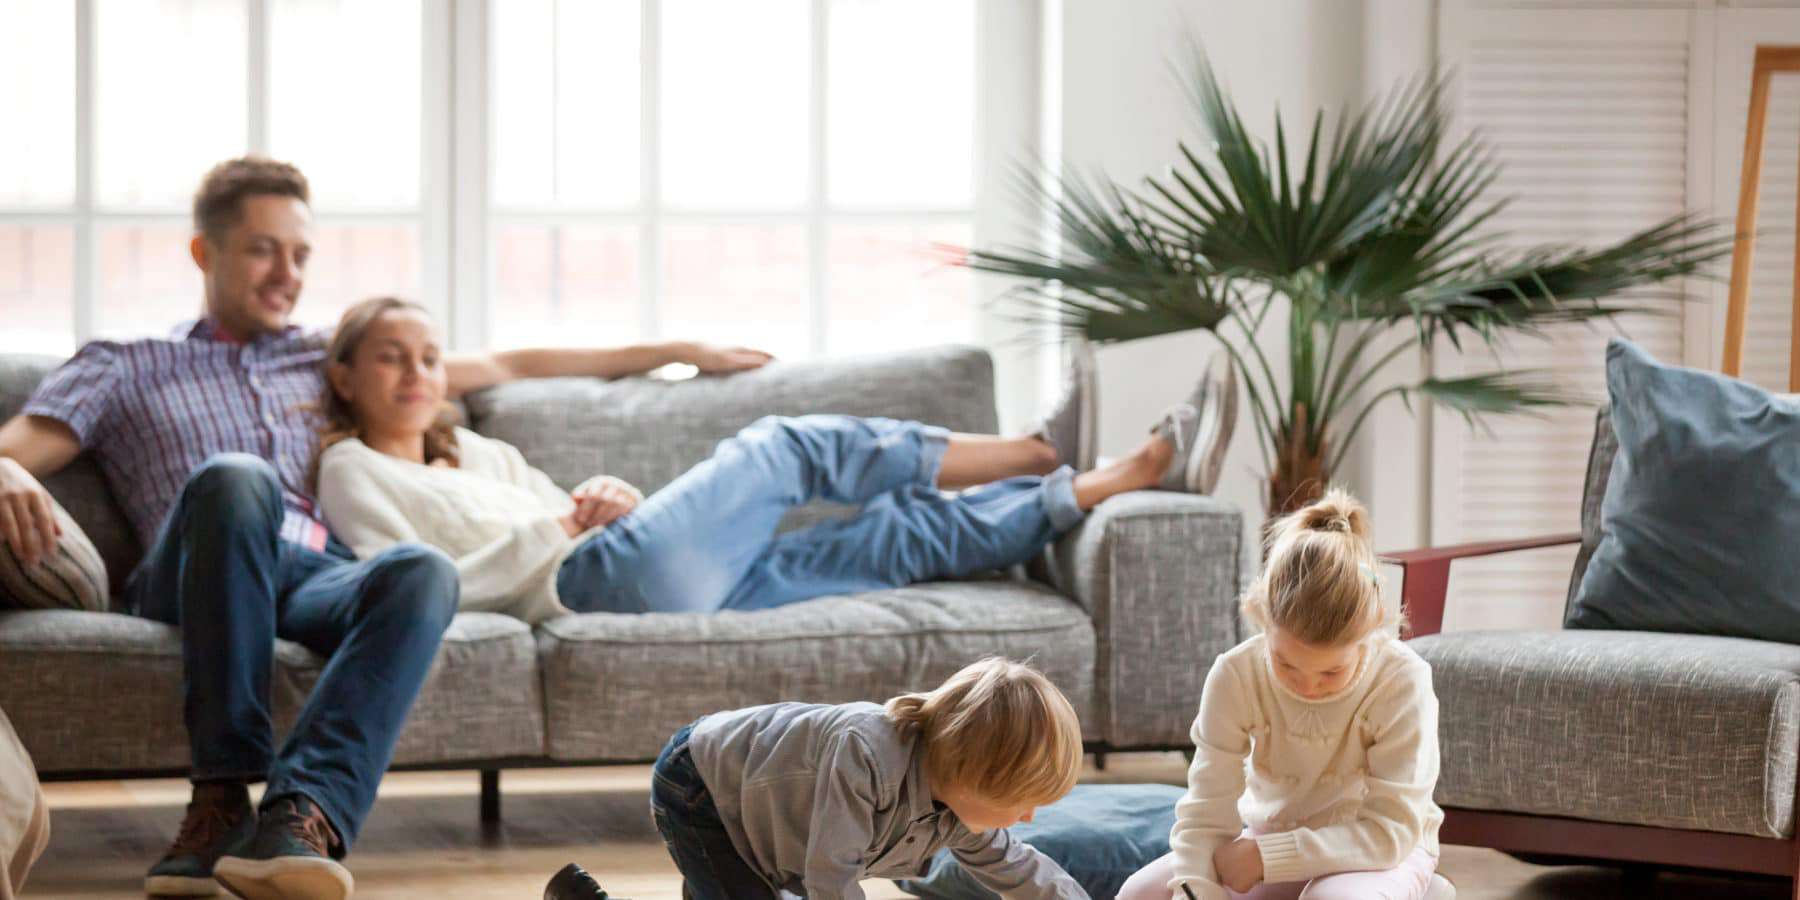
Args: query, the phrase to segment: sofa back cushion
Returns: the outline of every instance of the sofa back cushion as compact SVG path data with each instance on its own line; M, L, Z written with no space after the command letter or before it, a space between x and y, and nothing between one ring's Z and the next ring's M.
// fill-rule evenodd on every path
M642 377L603 382L596 379L547 379L519 382L475 394L459 407L475 430L511 442L567 489L598 471L618 475L650 493L709 455L716 443L762 415L830 412L922 420L963 432L993 433L997 428L992 361L984 349L960 346L943 346L907 352L802 363L776 363L758 371L722 378L701 377L677 382ZM115 605L142 550L94 461L84 454L44 483L90 539L104 561ZM0 422L16 414L41 380L64 360L51 355L0 354ZM794 520L801 523L831 512L817 509Z
M45 486L80 527L104 561L115 606L121 593L120 588L141 554L141 549L128 521L112 496L98 467L85 453L58 473L44 480ZM17 414L41 380L63 362L63 358L43 355L0 354L0 422Z
M515 445L529 461L566 489L595 474L611 474L652 493L710 455L716 444L762 416L831 413L919 420L961 432L992 433L997 429L992 362L987 352L973 347L941 346L908 352L801 363L774 363L760 370L723 377L702 377L673 381L646 377L606 381L588 378L541 379L507 384L467 397L473 430Z
M1567 627L1725 635L1800 643L1800 600L1792 586L1800 581L1800 556L1791 551L1800 528L1800 403L1718 374L1660 364L1627 340L1613 339L1606 350L1611 430L1617 443L1599 507L1599 532L1565 617Z

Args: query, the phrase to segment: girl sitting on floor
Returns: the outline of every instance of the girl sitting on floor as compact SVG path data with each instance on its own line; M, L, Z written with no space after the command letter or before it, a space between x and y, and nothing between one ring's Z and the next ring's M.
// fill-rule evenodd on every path
M1438 773L1437 708L1428 665L1398 638L1399 617L1383 606L1365 509L1345 492L1332 490L1323 499L1277 522L1271 531L1266 567L1242 602L1244 617L1262 631L1216 659L1206 680L1192 734L1196 750L1171 837L1172 852L1132 876L1119 895L1122 900L1239 900L1343 900L1378 897L1393 900L1449 900L1455 891L1436 871L1442 813L1432 799Z

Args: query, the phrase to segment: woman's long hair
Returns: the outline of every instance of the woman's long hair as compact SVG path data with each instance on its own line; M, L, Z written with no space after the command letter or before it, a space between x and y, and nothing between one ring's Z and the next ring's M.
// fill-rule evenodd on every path
M320 421L318 427L320 438L308 470L307 480L309 489L316 493L320 460L325 450L347 438L361 438L362 428L349 403L339 396L330 381L329 368L334 363L349 365L373 324L386 312L400 310L430 314L422 305L393 296L381 296L364 300L350 307L342 316L324 358L325 376L322 396L313 411ZM437 420L424 434L424 460L428 464L441 460L454 467L461 461L454 430L455 411L446 402Z

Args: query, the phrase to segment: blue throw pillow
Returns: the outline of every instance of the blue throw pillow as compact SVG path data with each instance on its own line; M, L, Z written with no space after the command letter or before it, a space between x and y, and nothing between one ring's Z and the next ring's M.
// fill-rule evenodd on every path
M1175 821L1175 804L1185 790L1170 785L1078 785L1066 798L1039 810L1033 821L1012 827L1011 833L1061 865L1095 900L1111 900L1134 872L1170 851L1169 837ZM948 850L936 855L923 879L896 882L901 889L915 895L938 900L997 900L997 895L982 886L959 865Z
M1736 636L1800 644L1800 506L1800 404L1741 381L1708 372L1659 364L1634 344L1616 337L1607 346L1606 371L1618 448L1602 503L1600 540L1565 620L1569 628L1636 630Z

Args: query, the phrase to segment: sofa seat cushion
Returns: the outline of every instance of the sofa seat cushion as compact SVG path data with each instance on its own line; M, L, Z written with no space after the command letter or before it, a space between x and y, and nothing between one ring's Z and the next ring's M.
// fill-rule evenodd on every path
M1416 638L1410 645L1430 663L1439 704L1442 769L1435 796L1441 806L1559 816L1640 825L1781 837L1793 834L1797 746L1800 742L1800 646L1737 638L1615 631L1460 632Z
M179 631L172 626L129 615L65 610L0 612L0 707L12 719L40 771L48 773L102 770L184 771L189 764L188 741L183 721L182 661ZM542 755L541 687L532 635L522 622L495 614L471 613L456 616L396 748L395 763ZM324 665L324 659L293 642L277 641L271 690L277 734L287 732Z
M643 760L652 758L676 729L705 713L782 701L834 703L887 698L908 691L930 689L963 666L989 654L1031 660L1066 693L1085 724L1091 721L1095 644L1092 622L1076 603L1038 584L1007 579L928 583L887 591L817 599L769 610L707 614L579 614L551 620L538 626L546 690L549 755L563 761Z

